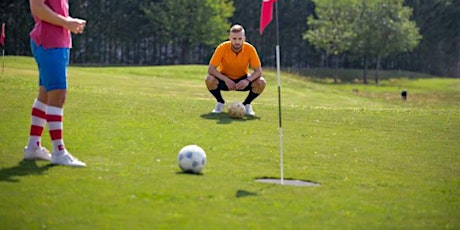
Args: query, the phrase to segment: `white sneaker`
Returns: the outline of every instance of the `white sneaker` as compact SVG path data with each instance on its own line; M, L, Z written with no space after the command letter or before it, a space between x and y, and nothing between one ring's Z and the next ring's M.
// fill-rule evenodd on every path
M28 148L27 145L24 149L24 159L27 160L41 160L50 161L51 159L51 155L49 151L45 148L40 146L41 147L33 148Z
M212 111L212 113L218 114L222 113L223 109L224 109L225 105L224 103L217 102L216 106L215 107Z
M252 108L251 104L247 104L243 106L245 106L245 111L246 115L255 116L255 113Z
M66 150L64 154L60 156L55 156L57 155L53 153L51 159L51 163L56 165L60 165L76 167L86 167L86 164L83 162L74 157Z

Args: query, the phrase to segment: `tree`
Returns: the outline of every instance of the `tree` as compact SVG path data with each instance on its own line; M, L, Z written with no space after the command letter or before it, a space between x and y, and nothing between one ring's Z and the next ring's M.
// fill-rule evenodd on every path
M411 8L403 6L403 0L375 0L371 1L363 0L342 0L338 1L330 0L315 0L316 6L315 11L317 18L310 16L307 23L311 28L303 35L306 39L317 47L324 50L329 55L338 55L348 50L352 53L363 58L364 62L363 82L367 84L367 76L368 62L369 58L376 58L376 67L375 84L379 83L378 73L380 68L381 59L387 57L392 54L410 51L416 47L421 37L414 22L410 21L411 12ZM336 59L336 69L338 69L338 62Z
M377 0L371 1L361 0L359 7L359 17L355 25L355 30L357 35L352 46L352 53L362 56L364 60L363 82L367 84L367 75L368 59L372 57L376 59L376 68L375 83L378 84L379 80L378 74L380 67L381 58L387 57L392 54L411 51L417 46L421 38L416 24L410 20L412 10L408 7L403 7L403 0Z
M303 40L302 33L307 30L307 25L305 22L308 15L312 14L314 6L311 0L278 0L279 35L280 57L280 62L281 66L291 70L298 70L302 68L316 66L318 65L320 58L319 52L315 50L313 46ZM262 0L233 0L235 8L235 12L231 19L232 24L240 24L244 26L246 30L246 37L247 41L254 45L257 49L263 66L268 67L276 67L275 45L277 42L276 32L275 9L274 10L273 20L264 31L262 37L259 33L260 13Z
M29 34L33 27L33 19L31 15L28 1L2 0L0 4L0 25L5 22L6 37L5 41L6 49L5 51L7 55L30 55L30 41Z
M310 29L304 33L303 38L307 40L316 47L325 51L327 55L333 55L335 59L335 63L336 73L334 77L334 82L337 83L339 64L338 56L349 49L352 44L353 39L355 39L356 35L355 27L354 26L356 19L357 4L355 0L343 0L339 1L335 0L314 0L316 5L315 12L315 16L309 16L307 22Z
M337 69L337 57L340 57L340 65L344 68L364 68L363 77L367 83L367 66L390 70L406 70L432 74L440 76L460 77L460 0L404 0L404 8L401 0L336 0L336 6L348 1L357 3L357 9L354 32L359 31L354 39L342 39L346 42L353 41L348 51L343 51L336 56L332 50L325 59L326 51L313 45L310 41L304 39L305 33L310 27L306 22L309 16L314 14L315 5L313 0L278 0L279 41L276 38L275 21L265 29L263 36L258 35L261 0L139 0L71 0L70 15L86 19L88 23L84 33L73 37L74 44L71 54L71 62L80 64L117 65L155 65L197 63L203 64L208 61L213 48L228 35L229 22L242 24L246 29L247 40L256 46L264 66L270 68L276 65L274 42L280 42L281 68L291 71L302 71L308 68L331 67L329 60L334 61ZM6 22L6 55L31 55L29 34L34 24L30 11L28 1L2 0L0 4L0 23ZM401 41L409 36L415 37L405 41L420 41L416 48L411 48L411 42L401 45L392 46L392 40ZM407 21L408 17L418 24L423 40L415 32L413 22ZM412 15L409 8L413 9Z
M399 57L392 57L403 64L400 68L444 76L450 76L460 78L460 1L456 0L405 0L405 4L413 8L413 13L412 18L417 24L423 37L419 44L414 51L409 54Z
M181 51L181 63L192 63L192 48L201 43L208 45L215 45L225 39L228 34L227 32L230 26L228 18L232 16L234 10L232 2L227 0L164 0L157 2L153 2L142 7L145 14L150 20L155 29L163 38L180 47Z

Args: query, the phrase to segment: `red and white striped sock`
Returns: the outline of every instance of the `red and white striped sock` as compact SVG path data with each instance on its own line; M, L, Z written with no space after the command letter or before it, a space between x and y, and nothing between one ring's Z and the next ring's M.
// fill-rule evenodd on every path
M35 100L32 107L31 116L31 123L28 143L27 146L29 148L36 148L41 147L41 142L42 134L47 122L46 117L46 112L47 106L46 104L39 101L39 100L35 99Z
M46 112L46 117L47 119L50 136L53 143L53 155L59 156L65 153L65 148L63 138L63 116L64 112L63 108L56 107L52 106L48 106Z

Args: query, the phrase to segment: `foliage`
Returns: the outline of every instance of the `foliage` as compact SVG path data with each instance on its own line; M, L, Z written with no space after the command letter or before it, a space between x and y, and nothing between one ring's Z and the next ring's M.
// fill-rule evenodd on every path
M310 15L307 22L309 26L309 30L305 32L303 38L307 40L316 47L325 51L328 56L333 55L335 56L336 70L337 75L334 75L334 82L337 82L339 63L337 56L349 50L356 36L355 26L356 16L358 13L356 0L345 0L341 1L327 0L318 0L313 2L316 4L315 13L316 18Z
M308 17L314 14L315 5L312 0L289 0L277 1L280 41L276 40L276 25L275 20L268 26L263 36L258 35L261 0L240 0L216 1L200 0L185 1L177 6L178 11L170 10L169 15L174 15L174 21L185 23L184 27L192 29L173 37L158 28L166 26L155 22L165 20L148 13L150 6L160 4L172 6L177 1L149 0L69 0L71 15L84 18L89 22L83 35L73 36L74 45L71 54L71 63L91 65L158 65L188 63L207 64L212 53L216 41L225 37L228 29L225 25L239 23L245 26L248 40L256 46L264 66L269 67L276 66L274 46L278 42L280 46L281 68L300 70L307 68L328 68L334 66L331 57L327 57L302 36L309 28L306 22ZM423 38L415 49L381 56L381 68L388 70L407 70L432 74L440 76L460 77L458 63L460 59L458 38L460 30L460 1L450 0L405 0L403 5L414 10L410 19L416 23ZM0 4L0 22L6 22L6 55L30 55L29 33L33 26L33 22L27 1L3 0ZM362 59L358 59L346 52L341 55L339 60L342 67L356 69L366 67ZM192 35L209 35L203 39L196 41ZM368 66L377 66L377 60L368 59ZM381 0L365 1L370 5ZM233 5L234 11L230 14L229 5ZM215 12L212 19L206 13ZM193 14L202 16L186 18ZM185 6L192 11L184 12Z
M314 2L316 3L315 13L317 17L310 16L308 20L309 29L304 36L309 42L322 49L329 55L339 55L349 50L353 55L358 55L366 59L372 57L377 58L377 71L379 70L381 58L385 58L392 54L403 52L408 52L415 48L420 38L417 27L414 22L410 21L411 9L402 5L402 0L383 1L345 0L337 1L323 0L319 0ZM366 74L362 79L367 83ZM367 62L365 62L365 67L367 70Z
M163 40L171 42L176 41L179 46L183 49L181 63L192 63L192 58L191 53L194 46L200 43L211 46L215 46L224 40L228 35L228 29L230 25L227 20L233 13L234 9L231 1L225 0L163 0L161 1L147 3L142 9L153 26L154 30L159 32L158 34Z
M348 51L353 41L356 36L356 32L354 26L357 19L356 16L358 14L357 5L355 0L344 0L340 1L328 0L315 0L316 7L315 10L316 19L313 15L309 16L308 21L309 30L304 34L304 38L308 40L312 44L320 49L322 49L329 55L339 55L346 51Z
M452 63L459 63L460 55L458 51L460 50L460 44L458 41L460 37L460 1L452 0L406 0L405 3L413 8L413 19L417 24L423 37L418 47L412 52L408 54L401 55L394 57L395 61L408 63L412 66L418 66L421 72L434 73L433 65L438 67L439 71L453 73L449 76L460 77L460 67Z
M394 54L411 51L418 43L421 38L415 23L410 21L411 9L402 5L404 1L400 0L382 1L361 1L360 8L360 19L357 24L358 38L354 44L352 52L362 55L366 62L364 68L367 69L367 59L372 57L376 58L377 72L380 68L381 58ZM363 77L365 82L368 82L365 73ZM375 81L378 85L378 75L376 75Z
M408 7L403 7L403 0L394 0L392 1L386 1L378 2L376 5L380 10L373 11L373 19L372 22L375 22L375 31L379 33L375 38L373 47L375 51L374 55L382 57L386 57L391 54L412 51L418 44L421 37L415 23L410 20L412 9ZM371 33L372 31L366 31Z

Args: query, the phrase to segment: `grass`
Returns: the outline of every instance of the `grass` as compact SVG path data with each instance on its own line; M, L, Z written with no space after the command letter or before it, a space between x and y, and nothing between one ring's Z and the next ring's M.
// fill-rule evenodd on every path
M276 72L268 71L264 74L269 83L267 90L253 104L257 117L240 120L230 120L226 114L216 115L210 114L214 101L204 86L205 66L113 67L69 67L69 93L65 110L64 132L66 145L73 154L88 164L87 168L54 167L45 162L22 161L22 147L26 144L30 119L30 107L37 90L36 65L29 57L5 57L5 73L0 78L0 141L0 221L5 229L214 229L456 229L460 226L459 200L460 176L460 80L435 78L418 79L404 78L382 80L380 86L349 84L334 85L314 82L294 74L282 73L282 112L284 169L285 177L319 183L320 187L301 187L259 183L254 179L264 177L279 178L279 143L277 87ZM177 152L186 144L198 144L207 152L208 161L202 175L180 174L176 161ZM226 101L241 101L247 94L225 92ZM401 88L409 92L408 101L402 101L399 95ZM49 135L44 134L44 145L50 149Z
M378 75L379 80L386 80L394 78L407 78L411 79L428 78L432 78L433 76L426 74L418 73L414 72L397 70L387 71L378 71L378 72L374 69L369 69L367 75L368 83L375 83L375 77ZM308 69L295 70L296 73L303 75L307 77L311 80L317 82L333 82L333 76L335 73L335 69L333 70L326 68L306 68ZM363 69L339 69L339 75L337 80L341 82L362 82L363 74Z

